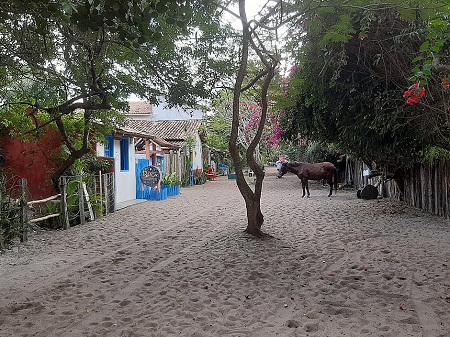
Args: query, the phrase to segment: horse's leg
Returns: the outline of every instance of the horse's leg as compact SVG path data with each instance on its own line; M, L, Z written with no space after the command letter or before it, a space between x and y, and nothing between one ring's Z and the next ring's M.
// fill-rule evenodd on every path
M307 192L307 196L309 199L310 195L309 188L309 184L307 179L305 179L306 190Z
M328 172L327 175L326 179L328 184L330 187L330 191L328 197L331 197L332 196L333 184L333 176L332 172Z
M303 179L299 177L300 181L301 179L302 191L303 191L302 198L305 196L305 186L304 179Z
M330 191L328 197L331 197L332 196L333 184L332 179L328 179L328 183L330 187Z

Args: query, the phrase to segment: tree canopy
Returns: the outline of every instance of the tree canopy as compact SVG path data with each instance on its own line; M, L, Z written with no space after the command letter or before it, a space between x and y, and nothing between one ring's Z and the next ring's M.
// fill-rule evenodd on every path
M120 125L120 118L110 110L126 109L129 95L133 93L154 103L159 95L171 104L194 106L209 96L217 81L227 77L234 67L224 66L233 50L229 50L222 42L230 37L216 19L219 12L216 7L202 1L169 0L127 1L98 0L86 1L67 0L58 2L39 0L26 2L18 1L0 1L0 42L2 46L0 56L2 88L0 92L0 99L2 103L0 123L6 126L14 125L16 131L24 133L36 130L48 124L56 125L70 154L55 174L53 181L56 186L58 177L72 165L74 161L90 151L90 144L95 134L95 125L113 126ZM67 125L82 118L76 129ZM106 133L103 128L98 135Z
M431 150L437 147L449 150L449 89L448 82L449 66L449 5L444 1L430 1L425 4L419 0L406 4L388 0L383 4L373 1L362 4L358 1L347 1L337 6L331 1L326 6L305 14L290 27L291 37L289 48L296 60L296 70L291 75L285 90L290 100L284 100L280 105L288 112L282 116L286 139L295 139L299 136L328 143L335 143L345 152L353 154L369 163L373 161L394 166L406 166L424 159Z

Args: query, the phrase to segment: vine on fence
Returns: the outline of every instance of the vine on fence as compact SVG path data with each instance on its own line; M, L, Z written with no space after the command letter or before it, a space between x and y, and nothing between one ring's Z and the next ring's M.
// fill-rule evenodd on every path
M14 240L21 237L22 226L21 215L22 217L21 211L23 204L23 197L20 192L20 187L16 178L8 177L4 174L0 174L0 250L8 248Z
M26 241L28 232L37 228L66 229L72 226L84 223L88 217L91 220L114 211L114 184L113 173L96 176L91 176L89 180L82 176L71 176L61 177L62 193L42 200L27 201L29 194L26 180L17 178L7 180L4 175L0 175L0 250L9 248L16 239Z

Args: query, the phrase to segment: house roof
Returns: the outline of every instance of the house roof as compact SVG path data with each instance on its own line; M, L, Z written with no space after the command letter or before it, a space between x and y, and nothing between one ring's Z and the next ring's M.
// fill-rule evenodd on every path
M150 103L142 101L135 101L133 102L129 102L129 106L130 108L128 113L127 111L127 115L152 115L153 111L152 106Z
M202 120L162 120L158 121L136 120L129 120L127 127L128 127L143 133L151 134L164 139L172 144L178 145L182 146L187 139L196 135L197 134L202 123Z
M161 137L156 137L153 141L163 148L173 149L177 149L181 146L180 145L169 142L164 139L160 138Z
M152 134L144 131L140 131L129 127L128 126L126 127L116 127L115 131L113 132L113 136L118 137L125 137L123 136L130 137L138 137L146 139L155 139L156 137Z

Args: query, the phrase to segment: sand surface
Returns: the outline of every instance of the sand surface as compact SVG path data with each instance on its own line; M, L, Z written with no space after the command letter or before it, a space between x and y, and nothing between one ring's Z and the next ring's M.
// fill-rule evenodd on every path
M42 337L103 336L124 337L147 336L250 336L254 337L277 336L393 336L450 337L450 220L432 216L388 200L357 200L355 191L341 191L328 199L327 190L318 185L311 189L311 198L301 198L300 181L292 174L276 180L274 168L268 168L264 184L262 207L265 218L264 231L273 237L265 240L255 239L243 232L246 224L245 206L234 181L222 177L202 185L182 189L180 195L161 202L151 201L129 207L95 221L63 231L42 232L31 235L29 242L22 244L17 254L10 250L0 256L0 337L38 336Z

